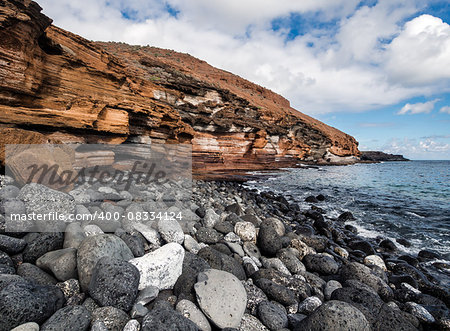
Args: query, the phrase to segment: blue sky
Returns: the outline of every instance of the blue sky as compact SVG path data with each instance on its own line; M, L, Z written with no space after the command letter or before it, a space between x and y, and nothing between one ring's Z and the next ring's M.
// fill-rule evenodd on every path
M47 15L54 19L54 24L93 40L109 40L167 48L191 54L223 69L230 71L281 94L291 101L293 107L322 121L354 136L360 143L360 150L380 150L402 154L413 159L450 159L450 2L446 0L301 0L190 0L40 0L40 4Z

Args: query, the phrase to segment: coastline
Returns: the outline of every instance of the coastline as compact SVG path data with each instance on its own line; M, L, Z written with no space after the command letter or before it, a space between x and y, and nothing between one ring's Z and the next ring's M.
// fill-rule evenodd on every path
M323 212L316 202L328 198L320 195L310 197L311 208L301 210L298 205L290 203L283 195L247 188L238 183L219 181L193 181L190 209L184 211L186 218L181 222L167 222L160 220L144 228L140 227L126 230L126 224L116 224L114 231L106 231L108 225L99 220L79 225L80 236L77 240L70 231L65 233L17 234L11 237L8 233L0 235L0 243L11 259L10 270L18 273L16 281L37 290L45 281L50 289L62 288L66 303L63 308L57 304L54 311L47 312L48 317L58 315L60 319L51 318L44 323L56 325L61 322L61 310L75 311L75 307L92 318L80 317L85 323L97 324L114 323L123 327L126 323L142 325L142 330L151 330L169 315L173 325L194 331L201 323L206 330L212 327L233 327L240 330L259 330L288 328L293 331L319 325L323 330L337 325L362 329L394 330L399 328L416 329L447 329L450 325L449 311L450 299L449 290L437 282L423 263L437 257L425 251L416 256L397 256L395 244L389 240L378 242L358 236L356 228L344 223L354 217L347 212L334 219L324 218ZM138 267L142 279L149 280L155 294L140 303L143 289L126 299L127 306L112 300L121 293L118 284L122 282L134 289L132 282L119 272L111 284L103 283L93 275L97 282L86 288L86 276L94 266L97 273L102 271L100 263L91 262L89 269L82 262L91 259L98 260L103 240L115 243L108 247L108 255L131 254L129 262L121 262L120 267L107 259L101 263L116 271L133 264ZM55 266L62 261L49 259L43 268L42 257L73 245L78 252L78 272L72 280L55 280ZM180 206L178 192L176 199L157 198L155 203L171 210ZM27 303L12 300L9 307L1 308L21 315ZM218 284L227 300L216 296L201 280L208 277L208 284ZM104 195L86 213L96 209L109 210L111 203L107 203ZM121 200L114 205L127 212L134 203ZM18 286L3 287L1 295L15 295ZM225 318L216 310L219 305L222 312L240 311L234 318ZM142 192L154 192L161 187L139 187L132 195ZM74 291L64 291L68 283L79 283L81 287ZM0 323L6 329L18 324L4 318ZM11 242L24 244L11 255ZM58 296L43 295L42 302L55 300ZM2 284L11 284L10 277L1 274ZM96 192L89 192L95 197L104 190L94 186ZM218 280L213 273L209 267L221 272ZM154 261L161 261L162 267L152 268ZM111 306L115 309L100 306Z

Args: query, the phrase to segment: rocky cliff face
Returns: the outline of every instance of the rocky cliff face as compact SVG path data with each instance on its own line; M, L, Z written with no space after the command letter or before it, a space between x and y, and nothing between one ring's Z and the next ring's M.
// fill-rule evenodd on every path
M191 143L193 151L193 166L198 172L271 168L292 165L300 161L333 162L348 161L359 154L356 139L291 108L288 101L279 95L232 74L215 68L186 54L150 47L131 46L126 44L93 42L51 25L52 20L41 13L41 8L34 2L27 0L0 1L0 113L0 135L3 143L20 143L32 141L58 141L68 143L123 143L130 142L148 144L152 142Z

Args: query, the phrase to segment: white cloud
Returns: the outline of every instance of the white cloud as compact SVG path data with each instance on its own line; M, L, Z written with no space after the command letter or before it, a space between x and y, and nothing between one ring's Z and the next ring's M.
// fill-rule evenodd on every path
M408 158L413 159L423 159L427 160L434 159L441 160L446 159L450 159L450 143L438 142L431 138L427 138L424 140L420 140L405 138L401 139L395 138L390 140L380 149L387 153L397 154L401 154Z
M408 103L403 106L401 110L397 112L397 115L413 114L426 113L430 113L434 108L435 103L439 101L439 99L435 99L435 100L428 101L423 103L418 103L412 104Z
M446 80L448 88L448 81L450 77L450 26L439 18L429 15L422 15L406 23L403 30L387 47L387 70L393 80L403 85L418 86L426 84L436 84Z
M440 109L440 113L445 113L450 114L450 106L445 106Z
M394 104L415 96L429 95L450 90L450 68L447 44L450 39L447 34L448 25L436 18L422 16L412 20L403 26L403 20L418 10L412 0L399 0L394 3L389 0L381 0L374 6L357 8L358 0L309 0L301 1L281 0L277 1L265 0L195 0L191 1L173 0L109 0L58 0L39 0L46 14L55 19L55 24L92 40L121 41L133 44L151 45L189 53L218 67L232 72L280 93L291 101L292 106L308 114L316 114L340 111L351 111L358 112ZM270 27L271 20L294 13L313 14L321 18L337 19L336 28L311 30L287 42L285 30L273 31ZM416 59L412 54L407 66L400 63L406 47L409 53L420 53ZM170 16L166 9L166 4L179 11L176 17ZM132 21L124 18L121 11L138 20ZM417 63L420 59L425 64L424 69ZM433 52L426 52L427 46L432 46Z

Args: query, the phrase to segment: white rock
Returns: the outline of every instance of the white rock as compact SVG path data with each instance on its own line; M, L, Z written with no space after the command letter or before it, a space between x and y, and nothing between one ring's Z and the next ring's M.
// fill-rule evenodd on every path
M184 234L182 229L179 223L174 219L167 218L167 219L164 218L158 221L158 230L162 238L168 243L174 242L180 244L184 243Z
M364 258L364 264L368 266L370 266L374 265L380 267L383 271L387 271L386 265L381 257L377 255L369 255Z
M255 271L258 271L259 269L258 265L257 265L253 259L254 258L247 257L249 256L244 256L243 259L243 263L248 263L252 265L254 267Z
M307 297L304 301L299 304L298 308L298 312L304 314L308 315L318 308L318 307L322 305L322 301L317 297L316 296Z
M334 252L341 256L342 257L346 259L349 257L349 254L347 250L341 247L337 246L334 248Z
M234 227L234 231L242 240L243 241L256 241L256 229L255 227L252 223L248 222L237 222Z
M194 287L199 305L205 315L219 328L237 328L240 324L241 320L246 308L247 300L247 295L244 287L237 277L227 272L213 269L209 269L199 274L198 281Z
M249 314L244 314L242 320L238 329L240 331L269 331L264 325L264 324L255 317Z
M191 236L186 234L184 237L184 246L186 250L196 255L201 248L198 242Z
M180 301L176 306L176 310L180 312L182 315L190 320L198 326L200 330L205 331L210 331L211 329L210 324L205 316L197 306L189 300L184 299Z
M132 320L129 320L123 329L123 331L139 331L140 329L140 325L138 321L134 319L130 319Z
M261 261L263 266L268 269L271 268L272 268L281 272L287 275L291 275L291 273L279 258L269 258L261 257Z
M411 291L416 294L421 294L421 291L415 288L409 284L404 282L400 284L401 288Z
M212 209L210 208L206 210L205 218L204 216L203 222L206 228L207 227L213 228L220 220L220 216Z
M27 322L29 323L22 324L18 326L13 329L9 330L12 331L39 331L39 326L37 323L33 322Z
M233 232L230 232L224 236L224 240L227 242L236 243L240 244L241 243L241 239L238 235Z
M129 262L136 266L140 273L140 278L139 291L151 285L156 287L160 290L169 289L173 288L175 283L182 272L182 267L185 251L181 245L176 243L169 243L156 250L138 258L131 259Z
M85 236L93 236L97 235L104 234L104 231L98 226L94 224L89 224L91 225L87 225L83 228Z
M137 231L141 233L148 242L156 247L160 247L161 245L161 237L157 230L153 229L152 227L147 224L138 223L134 223L136 224L133 224L133 228Z
M406 303L407 311L408 311L414 316L420 320L420 321L428 323L433 323L435 322L435 318L431 315L429 311L424 308L424 307L414 302L408 302Z
M227 245L233 253L235 253L242 257L245 255L244 251L241 246L237 243L234 243L226 242Z

